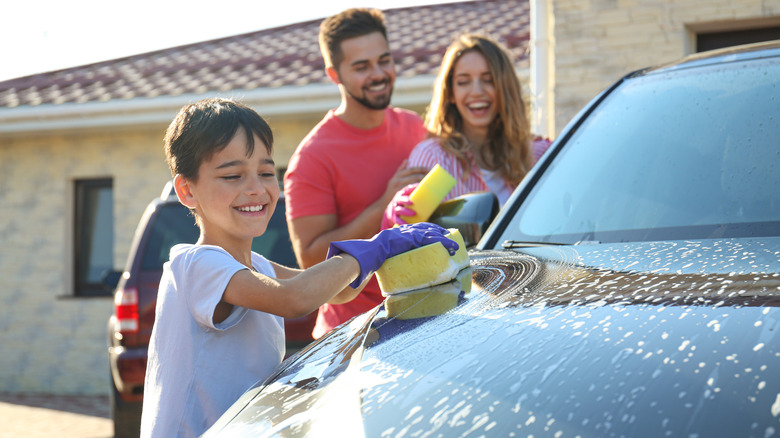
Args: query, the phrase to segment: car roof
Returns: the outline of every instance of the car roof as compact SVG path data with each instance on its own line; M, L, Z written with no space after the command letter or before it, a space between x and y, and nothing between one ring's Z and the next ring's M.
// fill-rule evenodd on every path
M741 61L772 58L780 57L780 40L764 42L728 47L689 55L673 62L643 69L633 75L647 75L710 65L720 64Z

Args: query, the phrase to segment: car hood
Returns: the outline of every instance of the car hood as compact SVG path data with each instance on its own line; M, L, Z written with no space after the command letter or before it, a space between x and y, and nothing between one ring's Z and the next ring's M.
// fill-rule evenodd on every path
M684 241L532 248L514 251L471 251L470 255L473 284L470 294L461 296L457 306L437 316L403 320L388 317L385 304L346 323L285 362L272 377L246 393L209 432L210 436L299 436L337 433L343 436L454 436L481 435L510 436L768 436L780 432L780 238Z

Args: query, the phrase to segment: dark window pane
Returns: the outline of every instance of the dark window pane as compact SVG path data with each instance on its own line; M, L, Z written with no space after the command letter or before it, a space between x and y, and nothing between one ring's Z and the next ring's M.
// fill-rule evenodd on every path
M82 180L76 182L75 255L75 292L76 296L109 295L102 286L102 279L106 272L113 270L113 202L112 183L110 179Z
M770 27L768 28L752 29L744 30L704 33L697 35L697 52L700 52L744 44L747 44L780 39L780 27Z

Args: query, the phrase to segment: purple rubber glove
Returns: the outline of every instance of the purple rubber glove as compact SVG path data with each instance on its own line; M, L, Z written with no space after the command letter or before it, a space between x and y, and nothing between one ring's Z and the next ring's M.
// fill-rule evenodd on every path
M399 216L413 216L417 213L409 207L412 203L409 196L420 183L414 183L406 186L397 192L386 208L381 224L381 228L384 229L390 228L397 224L400 225L408 223Z
M361 271L357 278L349 285L355 289L382 265L386 259L409 250L437 242L441 242L451 255L455 254L459 245L454 241L444 236L450 232L443 227L430 223L405 224L381 231L370 239L360 239L332 242L328 250L327 259L343 252L349 254L358 261Z

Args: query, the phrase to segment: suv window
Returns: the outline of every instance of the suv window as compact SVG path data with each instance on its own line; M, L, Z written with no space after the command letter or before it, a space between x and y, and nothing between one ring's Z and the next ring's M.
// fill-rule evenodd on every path
M163 265L169 258L170 249L175 245L181 243L193 243L197 241L199 234L199 230L189 209L177 202L165 204L159 208L151 230L151 234L145 249L142 262L142 270L162 270ZM297 267L297 262L293 253L286 223L284 201L280 199L266 231L263 235L254 239L252 249L256 252L275 262L286 266Z

